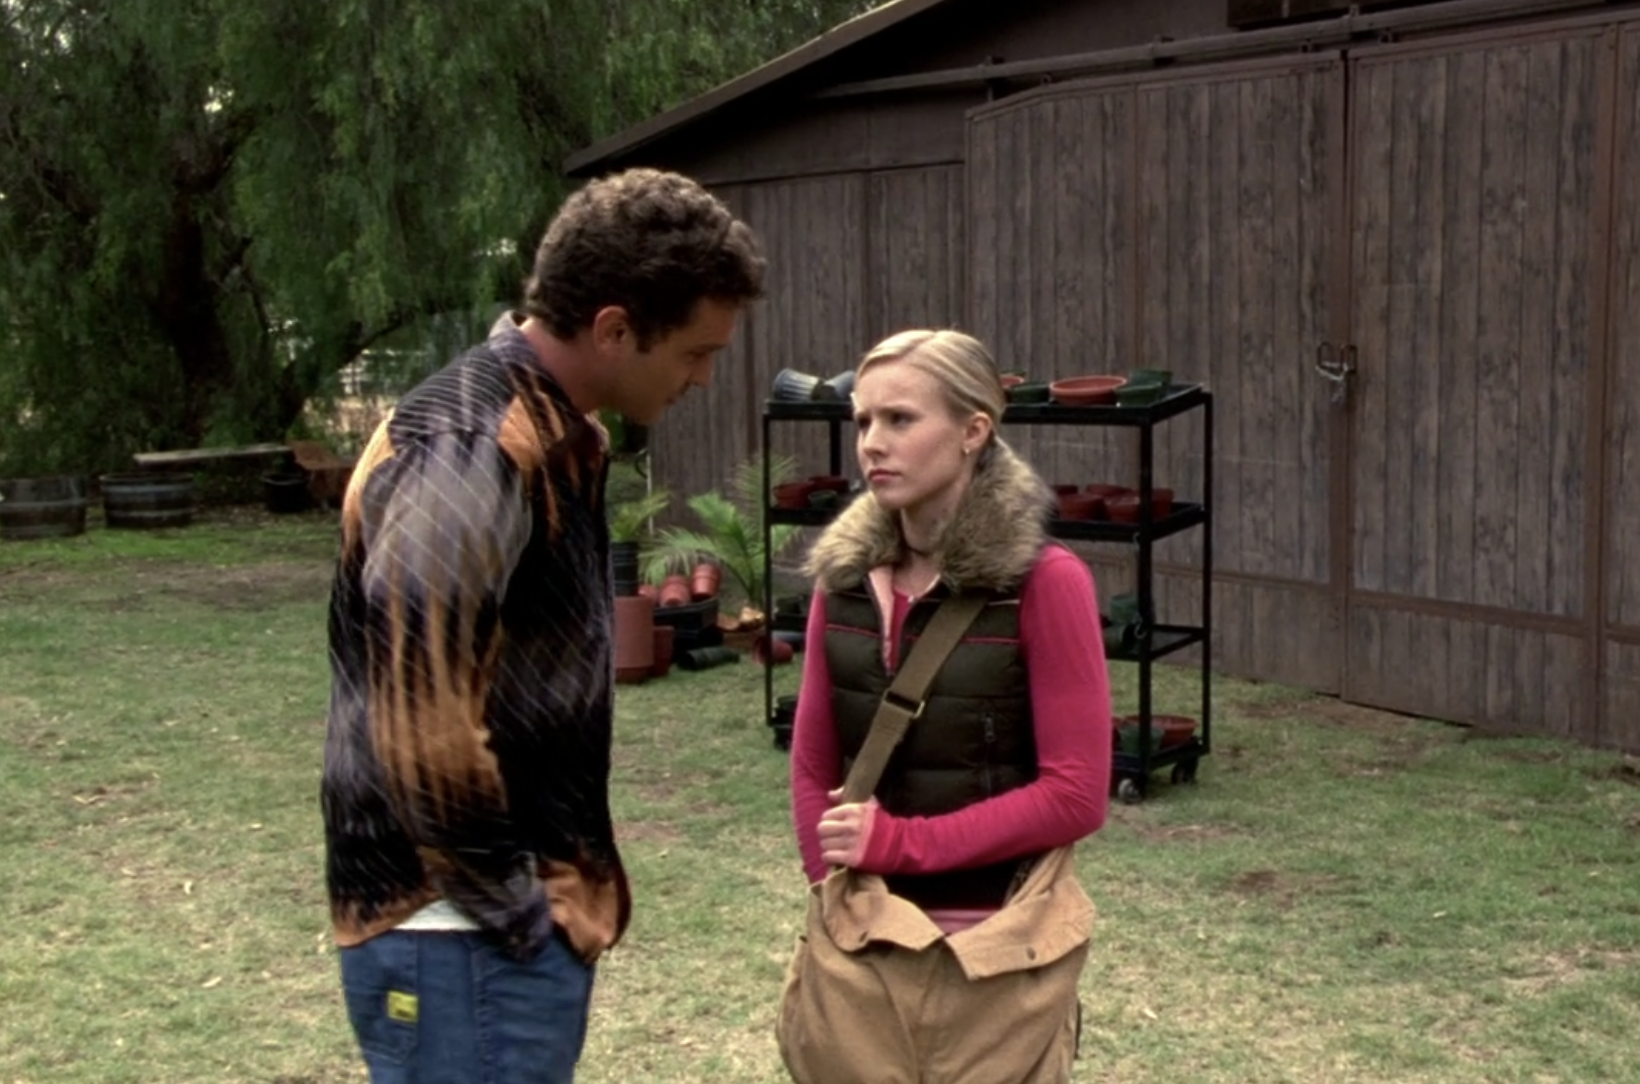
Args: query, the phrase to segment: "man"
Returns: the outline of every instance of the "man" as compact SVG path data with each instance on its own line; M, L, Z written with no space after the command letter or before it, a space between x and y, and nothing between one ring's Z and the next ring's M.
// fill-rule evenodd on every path
M343 502L343 542L330 605L331 693L322 798L327 844L327 880L348 1012L375 1084L571 1082L584 1037L595 961L623 932L631 910L628 886L614 842L607 797L612 715L609 556L604 497L608 443L592 412L606 407L647 425L694 385L704 387L744 305L761 295L764 264L753 232L699 185L677 174L638 169L593 182L567 200L542 239L520 313L503 315L487 339L406 395L360 456Z

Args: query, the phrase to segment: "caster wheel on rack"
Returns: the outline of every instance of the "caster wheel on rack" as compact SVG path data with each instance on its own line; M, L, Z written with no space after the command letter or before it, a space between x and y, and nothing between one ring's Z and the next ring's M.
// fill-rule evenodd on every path
M1117 790L1117 797L1124 804L1132 805L1140 803L1143 799L1143 794L1137 783L1132 778L1122 778L1119 782Z
M1170 781L1175 784L1186 783L1195 783L1198 763L1197 757L1176 762L1171 771Z

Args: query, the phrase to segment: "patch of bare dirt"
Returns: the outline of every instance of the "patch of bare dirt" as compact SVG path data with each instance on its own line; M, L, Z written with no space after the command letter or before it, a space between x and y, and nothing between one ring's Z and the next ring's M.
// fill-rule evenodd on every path
M97 784L71 794L72 801L82 807L89 807L112 804L150 789L154 779Z
M1387 742L1378 749L1374 755L1352 759L1340 757L1333 762L1340 774L1359 777L1373 777L1405 771L1415 766L1436 743L1427 741L1403 740Z
M1313 720L1358 732L1397 735L1406 733L1411 728L1425 725L1428 721L1420 717L1348 702L1331 696L1315 696L1306 698L1235 707L1237 714L1249 719L1299 718Z
M115 611L140 607L155 599L183 599L222 609L248 611L264 610L287 604L320 600L328 597L334 568L323 561L273 560L251 564L226 566L170 561L131 562L114 571L99 571L92 575L103 583L97 599L87 605ZM45 567L16 566L0 569L0 590L12 589L42 598L60 590L73 590L88 583L85 570Z
M683 833L672 824L655 820L628 820L617 825L616 836L618 843L623 846L635 843L663 847L681 845L686 839Z
M1544 993L1580 980L1592 973L1630 966L1640 957L1640 953L1605 950L1579 949L1573 951L1547 954L1534 961L1524 969L1526 973L1509 978L1507 983L1516 990L1526 993Z
M332 569L309 562L274 561L245 566L205 567L190 565L168 565L139 576L141 581L151 583L159 593L202 603L218 609L250 611L263 610L291 603L315 601L328 597L332 576Z
M11 564L0 567L0 590L10 590L15 589L49 591L69 583L78 578L62 568L43 562Z
M1331 703L1331 698L1318 697L1300 699L1280 700L1259 703L1230 705L1238 716L1246 719L1257 720L1280 718L1314 713L1314 704Z
M677 794L682 784L674 778L671 770L646 766L638 762L637 757L622 749L617 749L613 766L621 784L629 787L645 801L661 804L671 801Z
M1336 758L1333 762L1336 770L1345 775L1371 777L1404 771L1418 763L1429 751L1453 739L1453 732L1429 727L1429 719L1347 702L1331 696L1316 696L1280 702L1236 708L1244 718L1263 719L1294 718L1377 738L1377 746L1370 754ZM1467 728L1454 727L1460 740L1468 736Z
M1283 910L1288 910L1302 897L1326 894L1341 890L1346 883L1346 878L1326 875L1301 876L1270 869L1258 869L1244 872L1233 878L1228 886L1230 892L1239 896L1264 900Z
M1144 841L1152 843L1179 843L1183 844L1204 843L1232 837L1238 834L1235 829L1221 825L1202 824L1158 825L1150 822L1143 807L1111 804L1107 818L1128 828Z
M1564 759L1563 753L1551 750L1509 748L1500 750L1494 754L1498 759L1512 761L1517 763L1538 764L1552 763ZM1466 734L1465 740L1478 740Z
M292 603L319 601L328 597L333 571L327 566L309 561L270 561L253 564L221 566L167 561L126 564L115 573L97 573L105 587L88 606L115 612L144 609L157 601L184 600L223 610L258 611ZM9 583L41 595L59 587L72 588L86 584L85 572L50 570L12 572Z
M1259 895L1271 893L1279 883L1282 876L1276 871L1268 869L1245 871L1231 880L1230 887L1232 891L1242 895Z
M37 703L31 699L11 696L0 696L0 719L5 722L0 728L0 734L12 744L25 749L38 750L53 744L58 738L41 717Z
M1633 786L1640 786L1640 765L1632 761L1626 760L1621 763L1598 769L1592 769L1589 774L1597 778L1611 780Z

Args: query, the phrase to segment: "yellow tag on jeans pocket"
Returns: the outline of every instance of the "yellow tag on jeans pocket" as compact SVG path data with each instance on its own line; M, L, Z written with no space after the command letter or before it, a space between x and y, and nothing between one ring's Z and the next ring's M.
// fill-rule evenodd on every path
M416 1023L418 1015L418 1000L415 995L395 990L389 990L387 996L387 1012L390 1019L403 1023Z

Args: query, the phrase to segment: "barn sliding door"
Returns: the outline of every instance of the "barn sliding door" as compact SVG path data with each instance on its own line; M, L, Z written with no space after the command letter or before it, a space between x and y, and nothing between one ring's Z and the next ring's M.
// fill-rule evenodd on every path
M1349 699L1440 717L1544 733L1586 734L1592 709L1588 631L1591 516L1590 443L1599 432L1589 382L1596 327L1591 312L1604 241L1596 226L1599 97L1609 62L1609 34L1599 27L1548 36L1480 39L1419 48L1384 47L1359 56L1351 72L1353 334L1359 362L1351 401L1351 516L1345 696Z
M1342 331L1340 260L1345 111L1342 62L1335 56L1262 62L1140 83L1136 89L1137 163L1140 202L1136 365L1172 370L1178 379L1205 382L1216 396L1214 531L1214 662L1225 671L1336 692L1340 686L1339 595L1334 581L1332 410L1311 366L1317 344ZM1199 491L1204 450L1192 428L1159 430L1160 475L1186 493ZM1161 578L1173 611L1189 613L1199 584L1187 571L1194 562L1194 545L1182 538L1163 544L1161 558L1179 571Z
M1001 362L1042 378L1164 367L1180 382L1206 382L1219 398L1215 456L1215 665L1224 671L1338 690L1342 654L1331 533L1333 441L1327 393L1309 374L1315 345L1343 331L1341 236L1344 126L1343 64L1335 55L1225 66L1178 76L1091 80L1023 94L972 114L969 144L972 322L996 346ZM1135 481L1132 433L1065 427L1017 434L1050 482ZM1199 600L1199 539L1187 533L1157 548L1161 619L1187 622ZM1157 428L1157 481L1190 500L1201 495L1205 455L1199 425L1184 423ZM1126 587L1126 553L1097 546L1089 552L1106 595Z

